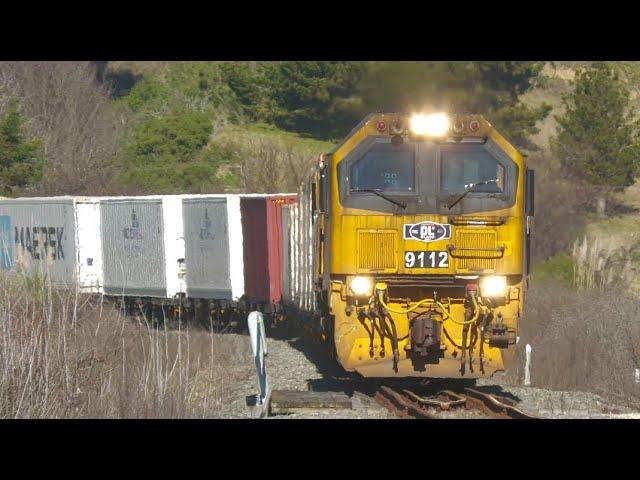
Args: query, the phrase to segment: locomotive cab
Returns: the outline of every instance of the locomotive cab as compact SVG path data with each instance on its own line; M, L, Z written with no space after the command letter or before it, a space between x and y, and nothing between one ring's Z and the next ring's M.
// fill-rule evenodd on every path
M449 377L484 377L509 367L517 339L517 327L522 311L528 269L530 217L533 213L533 173L526 170L523 156L480 115L425 115L373 114L364 119L330 154L321 156L311 183L317 296L326 338L343 368L371 377L408 376Z

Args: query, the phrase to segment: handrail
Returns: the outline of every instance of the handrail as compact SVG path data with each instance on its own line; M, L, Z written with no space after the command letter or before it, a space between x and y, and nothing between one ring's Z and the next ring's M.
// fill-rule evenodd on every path
M451 257L456 258L469 258L492 259L499 259L504 257L504 253L506 249L506 245L501 245L497 247L493 248L481 247L457 247L454 245L449 244L446 247ZM500 252L500 255L491 257L468 255L456 255L453 253L455 250L460 251L466 251L489 252Z

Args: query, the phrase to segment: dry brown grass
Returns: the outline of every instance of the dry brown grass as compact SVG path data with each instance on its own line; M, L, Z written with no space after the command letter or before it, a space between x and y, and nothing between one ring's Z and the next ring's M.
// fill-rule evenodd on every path
M21 277L1 276L0 281L0 418L174 418L217 417L231 387L237 380L252 374L250 370L239 368L250 356L249 342L233 341L201 329L153 329L144 319L136 321L124 316L113 306L95 298L56 290L45 282Z
M640 406L640 385L634 383L634 369L640 367L640 300L624 295L618 290L587 290L577 291L552 283L533 285L527 297L524 318L520 325L515 367L509 372L508 379L521 384L524 376L524 350L527 343L532 345L531 370L532 386L552 389L590 391L612 400L621 401L634 406Z

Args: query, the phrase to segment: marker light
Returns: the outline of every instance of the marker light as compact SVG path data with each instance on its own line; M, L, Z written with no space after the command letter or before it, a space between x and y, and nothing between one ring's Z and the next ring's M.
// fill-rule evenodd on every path
M435 113L426 115L420 114L414 115L411 119L411 129L414 134L419 135L423 135L435 137L440 137L445 135L449 129L449 119L445 113Z
M488 276L480 278L480 288L481 296L486 297L504 297L506 294L507 285L505 276Z
M373 282L370 277L360 276L356 276L351 280L350 287L353 293L357 296L371 296L373 289Z
M401 135L404 131L405 127L402 121L398 120L391 127L391 133L395 135Z

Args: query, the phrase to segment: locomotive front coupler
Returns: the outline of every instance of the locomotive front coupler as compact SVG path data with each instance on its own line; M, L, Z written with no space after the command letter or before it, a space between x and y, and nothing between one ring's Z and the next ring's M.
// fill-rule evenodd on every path
M510 343L510 338L507 327L504 323L502 314L498 313L496 317L496 322L490 326L489 331L489 346L504 349L508 348Z

